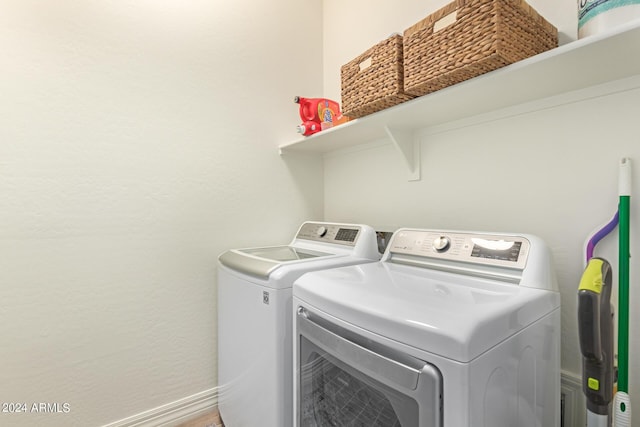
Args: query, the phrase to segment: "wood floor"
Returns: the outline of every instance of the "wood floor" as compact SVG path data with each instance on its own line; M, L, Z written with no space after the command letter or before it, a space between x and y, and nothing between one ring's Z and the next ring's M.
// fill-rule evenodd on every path
M218 411L214 409L214 411L206 413L194 419L181 424L176 427L224 427L220 419Z

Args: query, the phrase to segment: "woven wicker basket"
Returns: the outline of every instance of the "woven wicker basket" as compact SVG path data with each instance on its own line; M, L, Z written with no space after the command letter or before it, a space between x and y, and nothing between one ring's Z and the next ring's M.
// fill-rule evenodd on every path
M556 47L558 43L557 29L547 21L523 0L456 0L404 31L404 48L405 92L419 96L444 88Z
M408 100L415 97L404 93L403 46L401 35L394 35L371 48L356 58L341 67L341 88L342 110L343 114L351 118L362 117Z

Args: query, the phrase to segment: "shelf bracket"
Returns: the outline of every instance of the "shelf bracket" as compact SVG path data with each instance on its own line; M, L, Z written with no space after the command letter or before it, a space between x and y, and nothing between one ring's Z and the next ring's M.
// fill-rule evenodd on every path
M409 172L409 181L418 181L421 179L420 174L420 144L416 137L415 133L411 131L392 129L385 125L384 129L386 133L393 145L401 155Z

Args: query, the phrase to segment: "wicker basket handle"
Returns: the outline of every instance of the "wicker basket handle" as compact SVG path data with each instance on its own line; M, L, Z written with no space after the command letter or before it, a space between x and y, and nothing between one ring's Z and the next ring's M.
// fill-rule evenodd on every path
M369 56L365 58L358 64L358 71L361 72L365 70L371 66L372 65L373 57L371 56Z
M433 33L445 28L450 25L456 22L458 10L465 6L470 0L455 0L408 28L404 32L405 37L419 31L428 30L429 33Z

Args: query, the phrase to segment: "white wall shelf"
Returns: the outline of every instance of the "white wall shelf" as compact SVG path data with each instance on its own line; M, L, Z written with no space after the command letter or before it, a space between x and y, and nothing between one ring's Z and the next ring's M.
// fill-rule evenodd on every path
M279 146L280 153L301 152L322 154L382 139L386 139L396 147L407 165L410 180L420 179L419 142L415 137L416 130L431 127L524 103L538 100L634 76L640 75L640 22L636 21L608 33L579 40L461 83L330 129Z

